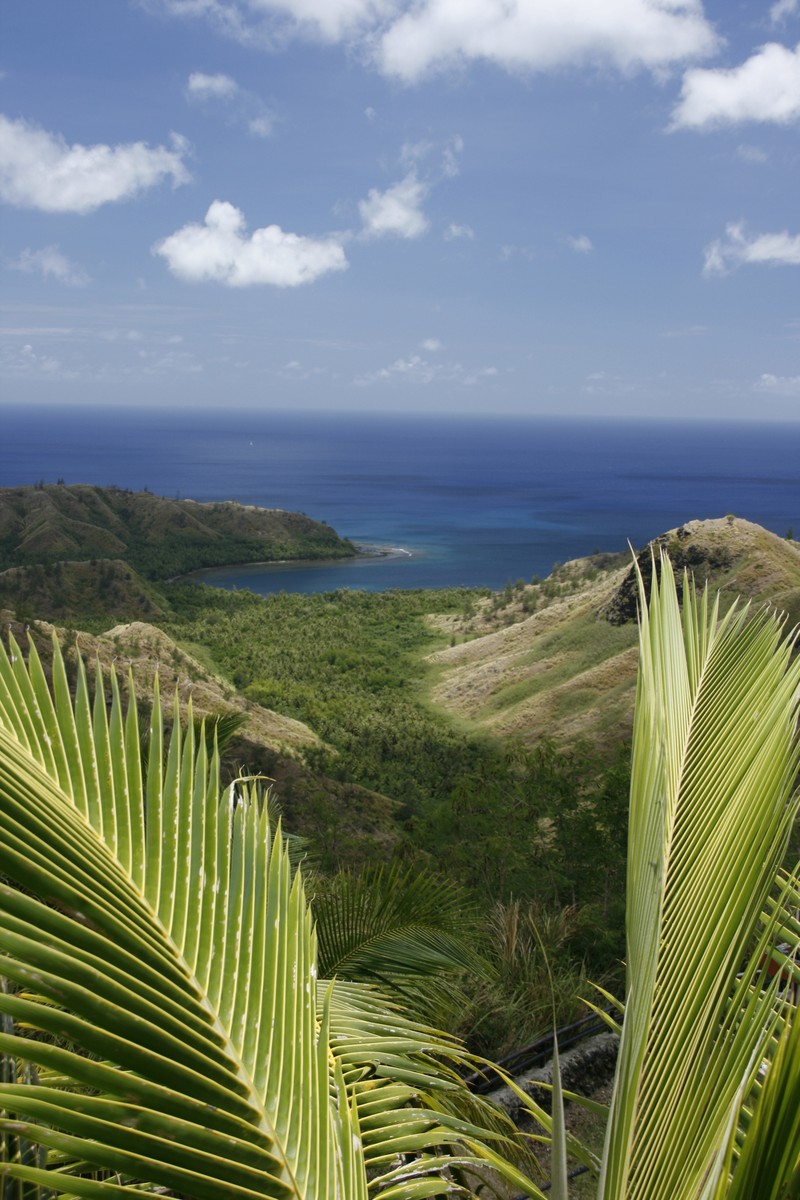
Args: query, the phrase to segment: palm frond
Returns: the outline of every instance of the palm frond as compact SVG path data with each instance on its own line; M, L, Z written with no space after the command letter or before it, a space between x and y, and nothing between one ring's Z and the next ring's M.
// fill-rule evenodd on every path
M459 1085L440 1057L459 1057L454 1042L404 1022L368 989L316 985L316 940L300 874L292 870L279 830L274 837L259 785L242 781L221 792L218 758L195 733L191 713L183 735L176 706L168 752L163 762L164 725L157 691L150 723L148 767L142 772L138 718L131 688L126 715L115 675L110 676L111 708L107 713L104 682L98 675L93 699L81 663L73 703L58 648L54 649L52 699L34 647L27 668L14 642L0 657L0 974L14 983L0 998L6 1026L0 1034L0 1052L41 1068L39 1085L2 1080L0 1131L49 1151L45 1165L10 1160L0 1165L0 1177L51 1188L54 1195L111 1198L154 1187L193 1200L305 1197L358 1200L391 1184L391 1196L435 1195L446 1175L441 1146L461 1147L475 1133L443 1118L425 1098ZM392 1137L369 1127L372 1090ZM367 1158L384 1172L367 1183ZM400 1180L396 1161L413 1154Z
M330 881L320 883L314 903L319 949L319 965L322 976L375 983L427 1016L443 996L454 991L455 977L466 973L485 980L491 973L490 967L470 946L464 934L470 926L464 897L453 882L428 870L394 865L367 866L358 872L343 870Z
M773 614L733 609L724 616L684 579L682 619L672 570L664 555L659 580L654 570L649 609L642 594L640 624L640 665L634 736L628 869L628 981L624 1023L600 1194L605 1199L678 1200L707 1194L733 1165L728 1151L751 1080L768 1053L776 1021L774 995L758 981L758 960L775 941L776 929L768 908L798 802L790 796L799 761L795 727L800 663L791 661L791 645Z

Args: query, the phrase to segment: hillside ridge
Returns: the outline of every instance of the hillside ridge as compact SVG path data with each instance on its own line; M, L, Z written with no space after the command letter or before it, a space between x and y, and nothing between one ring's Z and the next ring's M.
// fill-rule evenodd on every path
M622 566L597 556L565 563L543 582L508 591L506 604L486 602L473 619L437 618L436 626L451 634L451 645L428 656L436 671L429 695L433 703L480 730L533 743L545 736L564 747L584 739L599 748L620 741L631 729L637 660L636 606L638 597L635 568L629 558ZM653 539L635 558L646 583L651 576L653 556L662 546L668 550L680 582L684 568L700 587L720 589L724 608L739 597L759 603L767 602L786 613L789 628L800 623L800 543L782 538L751 522L731 516L690 521Z
M204 503L189 499L171 499L150 493L84 484L39 484L28 487L0 488L0 570L65 561L122 560L145 577L162 580L205 567L244 562L346 557L356 554L355 546L328 526L301 513L243 505L234 500Z

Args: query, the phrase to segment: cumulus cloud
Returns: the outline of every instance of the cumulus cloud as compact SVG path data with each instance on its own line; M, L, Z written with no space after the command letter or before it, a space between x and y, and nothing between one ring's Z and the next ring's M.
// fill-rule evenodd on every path
M104 204L128 199L168 178L176 185L187 182L190 177L183 160L189 146L183 138L173 134L171 150L161 145L153 148L142 142L117 145L70 145L58 134L50 133L24 120L12 120L0 114L0 199L16 206L51 212L89 213Z
M415 170L411 170L403 179L382 192L371 188L366 199L359 202L359 211L363 224L362 236L369 238L394 236L406 239L414 239L423 235L429 228L429 222L422 211L421 206L429 191L429 185L419 179Z
M292 35L367 46L384 72L410 83L442 67L484 60L509 70L553 70L572 65L610 66L627 73L639 69L661 70L668 66L705 57L716 49L719 40L703 13L701 0L551 0L515 0L514 4L491 0L474 0L458 3L453 0L148 0L150 5L177 16L206 18L222 33L246 44L275 48Z
M583 254L587 254L592 252L594 248L592 243L587 235L582 234L577 236L567 236L567 242L571 249L577 253Z
M779 395L800 396L800 376L780 376L770 373L763 373L754 386L756 390Z
M421 4L404 4L405 11L391 24L380 41L379 60L385 72L411 83L435 69L482 59L507 69L545 71L572 65L610 66L626 72L641 69L661 70L671 64L709 55L717 46L717 37L703 14L699 0L575 0L519 0L513 4L487 3L454 4L451 0L426 0Z
M200 72L193 72L189 77L187 83L187 95L191 98L202 100L219 99L227 99L235 95L239 90L238 85L234 79L222 73L211 75Z
M429 338L422 341L421 348L430 353L437 352L442 349L442 344L440 340L435 338Z
M38 250L24 249L16 260L9 263L10 268L27 273L39 273L46 279L53 279L67 286L76 287L85 286L89 281L89 276L76 264L63 255L56 244Z
M745 264L776 265L800 265L800 235L791 235L786 231L748 236L743 222L728 224L724 238L715 240L706 248L703 272L706 276L725 274Z
M276 225L257 229L248 235L243 213L227 201L214 201L209 208L203 225L188 224L156 245L153 252L164 258L173 274L189 282L215 281L230 287L241 287L264 284L280 287L292 287L311 282L330 272L346 269L348 265L341 242L333 237L317 239L286 232Z
M786 124L800 119L800 44L793 50L776 43L768 43L760 48L741 65L730 69L692 69L685 73L680 100L673 112L671 129L689 128L700 130L747 122L767 122Z

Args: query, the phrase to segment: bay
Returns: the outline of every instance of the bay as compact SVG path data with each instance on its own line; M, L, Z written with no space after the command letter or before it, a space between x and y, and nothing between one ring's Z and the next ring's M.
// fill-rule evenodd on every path
M200 501L225 500L305 512L359 543L394 548L394 555L337 563L228 568L202 573L206 582L262 592L464 586L502 587L509 581L548 573L556 561L635 546L688 520L736 513L783 536L790 526L800 535L800 425L715 422L627 421L413 414L301 412L221 406L213 408L3 407L0 411L0 485L5 486L46 482L109 484Z

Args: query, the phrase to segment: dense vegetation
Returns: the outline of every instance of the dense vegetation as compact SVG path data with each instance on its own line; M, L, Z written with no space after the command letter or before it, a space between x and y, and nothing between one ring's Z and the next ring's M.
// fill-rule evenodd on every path
M120 1198L131 1190L207 1200L235 1190L242 1200L459 1196L523 1194L545 1200L545 1191L519 1171L518 1136L473 1096L452 1068L470 1065L461 1048L388 1001L391 995L415 1005L417 986L446 970L472 970L460 944L461 904L444 848L435 847L444 882L398 870L320 885L310 907L289 847L272 830L270 805L254 781L241 779L223 794L219 759L190 723L166 726L157 700L144 728L113 677L94 692L79 664L74 696L57 642L52 647L52 694L33 648L28 666L12 638L9 655L0 650L0 1048L0 1183L4 1195ZM625 1001L617 1068L610 1107L585 1101L608 1125L601 1158L570 1138L569 1149L598 1178L597 1200L789 1200L800 1194L800 1025L797 1006L800 873L781 869L797 807L799 661L772 612L720 611L686 588L682 614L666 558L649 599L640 591L641 643L630 787ZM509 903L494 924L497 951L515 943L522 968L535 961L534 945L559 944L558 918L548 924L540 906ZM552 1117L521 1091L516 1093L550 1140L551 1195L567 1197L567 1149L558 1058L553 1058ZM473 974L490 984L488 967L476 960ZM319 981L318 962L337 977Z
M435 669L423 657L445 641L426 619L428 613L472 611L480 597L465 590L371 593L349 591L312 595L284 594L266 597L174 584L168 595L177 617L167 628L180 643L208 656L249 699L308 723L326 744L306 752L307 761L321 774L361 785L399 801L406 857L437 868L446 861L448 876L463 887L466 901L477 909L477 946L495 962L501 980L493 990L477 985L473 1003L461 1008L461 1030L482 1050L500 1054L547 1028L551 1015L547 982L530 921L550 933L550 950L563 985L564 1016L574 1011L575 993L587 968L595 979L615 970L622 958L628 761L625 746L609 760L580 745L561 753L550 742L531 747L475 735L434 710L424 698ZM318 862L327 872L349 864L322 836L311 848Z
M41 483L36 486L0 489L0 570L12 567L70 561L120 559L150 579L164 579L200 568L241 562L350 556L356 548L329 527L302 514L242 506L235 502L202 504L119 488Z
M543 953L549 957L559 1016L569 1020L586 978L613 983L624 955L623 919L629 758L621 714L632 701L635 629L597 618L628 615L637 600L635 574L624 585L618 559L598 556L560 567L546 581L517 581L495 595L464 590L372 593L344 590L324 595L283 594L270 597L143 580L127 562L104 558L123 526L144 571L164 576L202 544L244 558L239 535L264 519L291 519L296 533L308 519L227 504L203 506L114 489L54 487L23 489L28 508L26 553L41 560L0 574L0 598L25 623L42 614L72 627L106 629L110 618L156 622L196 660L186 663L173 645L176 669L195 682L204 667L223 676L249 704L300 720L311 732L300 750L240 738L222 766L227 779L241 767L275 779L274 790L291 828L307 836L321 889L338 887L335 872L383 862L441 873L458 888L471 945L494 972L466 977L463 991L451 987L436 1018L443 1027L456 1028L475 1049L496 1056L531 1039L551 1024L551 985ZM688 525L677 533L682 560L721 574L726 584L772 595L783 606L797 595L797 550L744 522L723 521ZM99 557L82 562L48 563L54 531ZM462 670L479 703L443 705L441 687ZM549 701L533 724L527 701L558 690L558 704ZM112 654L139 657L137 642L116 638ZM521 714L497 731L492 718L518 706ZM209 539L197 524L210 520L229 532ZM573 721L582 711L599 716L582 729ZM574 723L568 738L556 723L558 712ZM321 525L323 540L336 536Z

